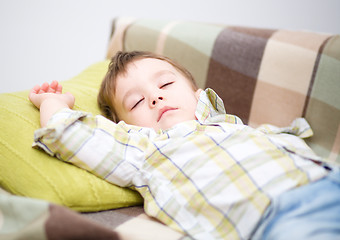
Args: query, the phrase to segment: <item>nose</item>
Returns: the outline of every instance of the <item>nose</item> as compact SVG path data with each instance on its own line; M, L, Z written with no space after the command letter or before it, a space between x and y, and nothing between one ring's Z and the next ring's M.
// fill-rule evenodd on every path
M154 106L158 103L158 102L163 100L163 97L157 97L153 98L153 100L151 101L151 105Z

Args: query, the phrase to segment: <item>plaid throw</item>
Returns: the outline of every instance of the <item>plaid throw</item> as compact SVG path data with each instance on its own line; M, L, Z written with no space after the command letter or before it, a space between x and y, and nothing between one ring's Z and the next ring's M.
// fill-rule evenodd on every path
M78 239L86 240L101 239L119 240L124 239L117 232L113 231L83 217L82 215L62 206L49 203L45 201L36 199L12 195L1 188L0 189L0 240L11 239L29 239L50 240L61 239L65 240Z
M307 137L310 132L308 124L302 119L298 120L289 128L276 128L272 126L263 126L257 130L242 124L238 117L224 114L223 103L213 90L201 91L196 112L198 121L189 121L178 124L169 130L156 132L152 129L128 125L123 122L116 124L100 116L95 117L82 112L65 109L54 115L46 127L35 132L35 144L50 154L85 169L110 182L121 186L134 188L143 195L145 212L150 216L154 217L174 229L196 239L249 239L263 213L273 197L288 190L321 178L327 174L325 169L309 160L321 161L300 138L289 134L276 134L284 131Z
M199 86L204 89L209 87L215 90L223 100L228 113L239 116L243 122L254 127L264 123L269 123L279 126L286 126L296 118L305 117L314 131L314 136L306 141L316 153L332 161L340 161L340 36L302 31L298 31L250 28L189 22L118 18L115 22L110 43L107 54L108 59L119 50L145 50L159 53L174 59L186 67L194 76Z

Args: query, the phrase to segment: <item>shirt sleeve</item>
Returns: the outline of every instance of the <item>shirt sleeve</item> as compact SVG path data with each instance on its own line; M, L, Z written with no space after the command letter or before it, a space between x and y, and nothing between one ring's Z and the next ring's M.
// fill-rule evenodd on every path
M257 129L265 133L269 134L273 134L286 133L291 134L297 136L301 138L307 138L313 136L313 132L310 126L307 121L303 118L297 118L292 122L290 126L281 128L273 125L268 124L264 124L258 127Z
M321 157L314 153L314 152L307 144L303 139L313 136L313 132L310 126L307 121L303 118L297 118L292 122L290 126L286 127L278 127L268 124L264 124L258 127L257 129L266 134L267 134L271 141L282 148L289 153L293 153L303 158L308 159L320 164L327 164L327 159Z
M101 116L92 116L91 114L67 109L63 109L52 116L46 127L35 131L33 147L42 149L50 155L54 156L63 161L71 163L92 173L110 182L123 187L132 185L133 177L139 169L144 159L145 153L148 143L148 138L137 132L133 133L126 123L117 124Z

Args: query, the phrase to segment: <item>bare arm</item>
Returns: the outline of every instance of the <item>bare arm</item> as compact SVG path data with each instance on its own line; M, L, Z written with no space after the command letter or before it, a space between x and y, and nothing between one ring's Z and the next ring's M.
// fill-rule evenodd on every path
M45 127L48 121L54 113L63 108L68 108L72 109L74 104L75 100L74 96L70 93L62 94L62 86L57 81L53 81L51 84L45 83L40 86L38 85L33 88L32 89L29 94L29 98L32 103L40 110L40 121L41 127Z
M101 116L94 116L91 114L80 111L64 111L63 113L55 117L53 122L49 128L40 129L34 132L34 147L38 147L50 155L56 157L61 160L87 170L107 181L123 187L132 185L133 176L144 162L144 151L149 148L150 142L147 134L145 135L138 132L133 135L136 142L143 142L143 147L131 147L116 140L122 137L127 140L129 139L129 127L122 127L111 121ZM63 94L61 85L55 81L50 84L45 83L41 86L37 86L32 89L29 95L30 101L40 110L41 126L45 127L47 122L55 112L63 108L72 108L74 104L74 98L72 94L67 93ZM128 154L119 154L128 152ZM126 159L127 156L132 159ZM110 162L109 166L105 165ZM74 144L76 140L77 144Z

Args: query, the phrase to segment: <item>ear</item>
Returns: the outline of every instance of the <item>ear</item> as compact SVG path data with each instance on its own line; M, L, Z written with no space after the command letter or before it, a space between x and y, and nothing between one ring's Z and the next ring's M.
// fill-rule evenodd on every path
M198 89L195 93L195 96L198 101L200 94L203 90L202 89Z

